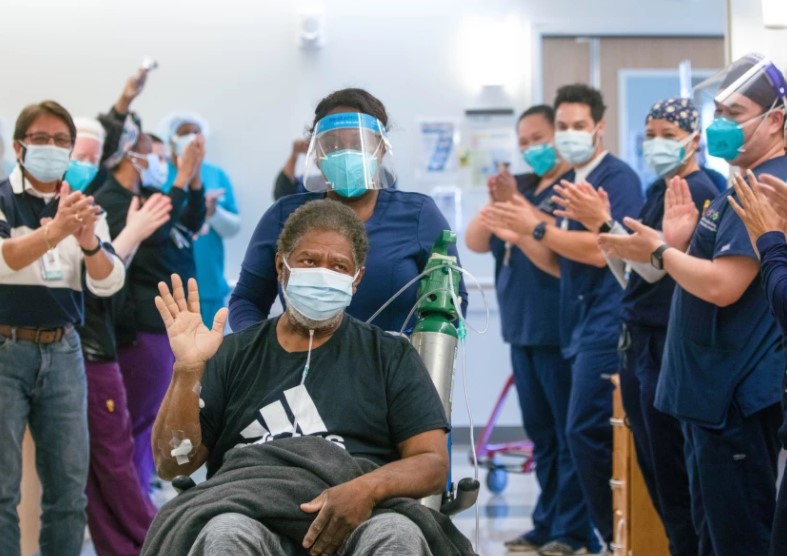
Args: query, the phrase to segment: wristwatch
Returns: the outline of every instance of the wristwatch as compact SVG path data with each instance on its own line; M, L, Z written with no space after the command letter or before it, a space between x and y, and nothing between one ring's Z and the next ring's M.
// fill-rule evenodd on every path
M533 230L532 235L533 238L538 241L541 241L545 235L547 224L545 221L538 223Z
M609 221L605 221L598 229L598 233L607 233L611 232L613 227L615 223L615 219L610 219Z
M663 253L671 247L667 244L661 244L651 255L651 264L655 269L659 270L663 270Z
M96 247L92 249L88 250L89 249L81 248L81 249L85 257L88 257L94 255L99 252L103 248L103 244L101 240L97 235L96 238L98 242Z

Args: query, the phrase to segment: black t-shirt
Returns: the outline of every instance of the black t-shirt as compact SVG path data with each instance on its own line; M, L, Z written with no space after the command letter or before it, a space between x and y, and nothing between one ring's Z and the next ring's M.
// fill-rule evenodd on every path
M227 336L216 355L208 361L202 381L200 419L203 444L209 449L208 476L213 475L221 466L225 453L233 447L292 436L297 426L297 434L321 436L344 447L354 456L367 458L381 465L399 459L397 444L415 435L431 430L450 429L439 396L419 355L406 339L388 333L345 314L344 319L336 333L324 345L312 350L310 366L304 385L300 386L307 357L307 352L288 353L279 344L276 334L276 318L268 319L243 331Z

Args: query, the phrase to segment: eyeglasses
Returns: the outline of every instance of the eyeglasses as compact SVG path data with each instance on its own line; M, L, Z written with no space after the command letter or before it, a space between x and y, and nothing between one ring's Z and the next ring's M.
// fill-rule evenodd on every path
M66 148L71 147L73 143L70 135L62 134L51 135L43 132L26 134L22 137L29 140L29 144L40 146L47 145L52 141L57 147Z

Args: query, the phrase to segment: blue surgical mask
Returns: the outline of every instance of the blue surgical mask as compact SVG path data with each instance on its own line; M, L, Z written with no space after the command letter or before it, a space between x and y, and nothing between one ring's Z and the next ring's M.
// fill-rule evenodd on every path
M197 134L192 133L187 135L179 136L173 136L172 140L174 147L175 153L179 156L183 156L188 145L193 142L197 138Z
M557 160L557 154L554 147L549 144L532 145L522 152L523 159L533 170L536 175L543 176L555 167Z
M707 141L708 153L712 156L719 157L729 161L734 159L739 155L740 151L744 144L744 134L742 125L736 121L725 116L721 116L714 119L707 129Z
M681 166L686 159L686 151L684 141L654 137L656 138L646 139L643 143L643 154L646 164L660 177L668 177ZM694 134L691 134L685 142L690 141Z
M311 268L291 268L283 257L284 264L289 271L289 275L284 293L288 306L312 321L323 322L331 320L344 310L351 303L353 291L353 284L359 273L352 276L321 267Z
M555 132L555 146L561 157L572 165L580 165L589 161L593 155L596 149L593 138L593 133L588 131L568 130Z
M25 149L24 159L22 164L25 170L37 180L43 183L51 183L61 179L68 168L70 163L70 149L58 147L53 145L23 145Z
M344 149L328 153L325 158L320 159L319 165L320 169L333 190L338 194L347 198L359 197L365 193L372 182L377 171L378 165L376 157L361 151L352 149Z
M83 161L71 160L65 175L65 179L72 190L81 191L85 189L93 180L96 176L98 172L98 165Z
M140 175L140 181L143 186L160 189L167 181L169 171L169 167L166 161L160 159L156 153L141 154L133 152L128 153L133 166ZM145 158L147 162L147 167L142 166L135 160L139 158Z

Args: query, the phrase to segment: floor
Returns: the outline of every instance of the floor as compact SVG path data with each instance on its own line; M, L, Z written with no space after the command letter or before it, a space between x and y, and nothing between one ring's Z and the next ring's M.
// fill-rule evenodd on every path
M479 532L479 543L476 551L482 556L498 556L506 554L503 542L520 534L531 526L530 515L539 489L534 474L507 473L507 485L502 492L496 495L490 492L486 485L487 473L482 467L479 471L481 490L478 500ZM474 477L474 471L470 461L468 446L454 446L452 453L453 467L452 472L455 481L464 477ZM476 508L474 507L454 517L454 524L476 545ZM176 494L167 483L162 490L155 493L154 500L160 506ZM96 556L88 534L81 556ZM510 463L516 464L522 460L512 459ZM517 553L523 555L528 553Z

